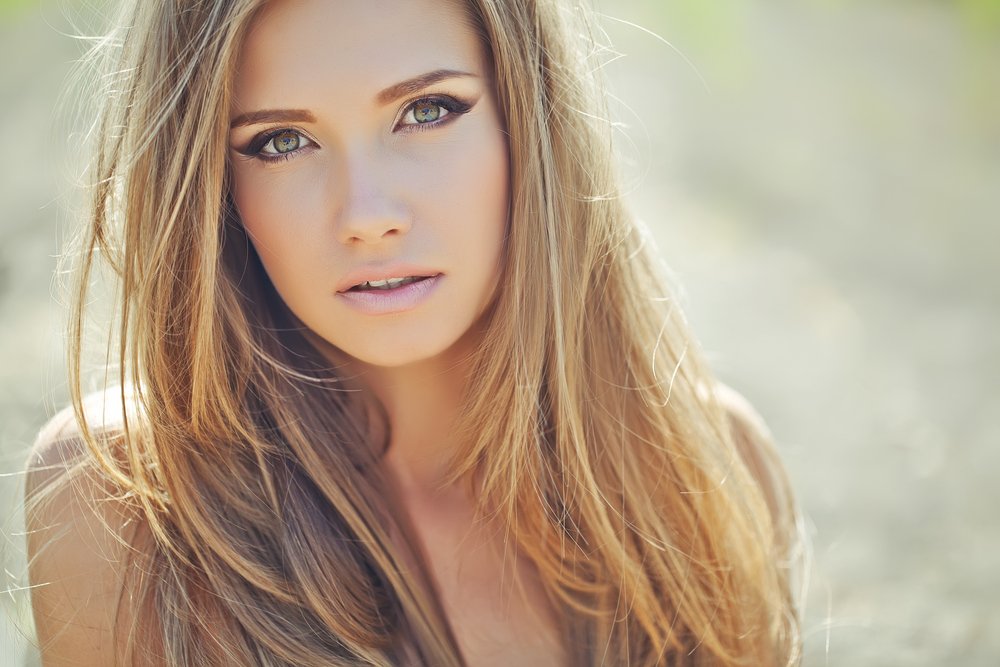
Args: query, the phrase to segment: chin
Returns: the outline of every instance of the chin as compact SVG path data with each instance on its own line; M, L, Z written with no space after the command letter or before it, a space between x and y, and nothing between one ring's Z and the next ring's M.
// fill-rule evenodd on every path
M468 352L467 340L469 331L455 330L444 330L434 327L414 331L398 332L394 335L373 336L363 340L330 342L339 352L367 365L383 368L403 368L429 362L453 363L460 356Z

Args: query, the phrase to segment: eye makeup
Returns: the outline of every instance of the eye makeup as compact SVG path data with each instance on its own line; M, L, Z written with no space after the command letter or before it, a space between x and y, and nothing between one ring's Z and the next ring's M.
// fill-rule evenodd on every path
M290 159L305 150L314 148L317 144L302 131L292 127L282 127L257 134L245 148L236 150L243 155L267 162L273 162ZM279 145L290 149L285 151L277 150ZM270 145L273 150L265 150Z
M466 102L451 96L439 95L420 97L404 107L402 117L396 124L396 128L408 128L400 131L422 131L451 122L472 109L475 103ZM448 113L438 115L431 119L422 121L418 120L418 112L425 118L429 115L421 112L436 107L444 110ZM414 119L411 122L402 122L410 118Z
M406 104L394 125L393 132L405 133L431 130L452 122L469 112L475 106L476 101L468 102L449 95L425 95ZM318 143L302 130L292 127L282 126L256 134L245 147L235 149L241 155L267 163L274 163L290 159L318 147ZM279 145L290 149L285 151L278 150Z

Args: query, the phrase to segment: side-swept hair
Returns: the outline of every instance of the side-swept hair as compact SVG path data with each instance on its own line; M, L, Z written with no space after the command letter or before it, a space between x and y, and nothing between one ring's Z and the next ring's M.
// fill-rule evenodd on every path
M99 130L90 225L83 241L70 335L71 389L84 439L103 473L142 520L119 629L125 664L302 666L413 663L440 666L463 664L455 639L427 577L401 566L419 552L400 523L377 462L384 443L370 443L371 397L342 390L343 380L313 346L270 285L230 200L226 144L233 73L243 38L263 0L136 0L126 12L104 81L107 98ZM582 14L557 0L468 0L468 14L492 62L495 86L510 139L511 217L498 294L474 357L460 425L465 445L453 458L450 480L476 483L482 520L499 521L514 547L531 560L559 617L572 665L786 665L798 662L798 626L789 586L790 504L781 484L761 486L760 435L727 412L674 299L620 197L613 164L610 124L591 70ZM118 370L124 425L109 433L88 422L83 408L83 334L95 267L103 256L118 282L117 344L107 363ZM780 483L780 466L764 465Z

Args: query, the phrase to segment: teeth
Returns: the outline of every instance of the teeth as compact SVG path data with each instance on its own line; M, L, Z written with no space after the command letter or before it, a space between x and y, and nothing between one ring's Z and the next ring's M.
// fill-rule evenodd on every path
M376 289L385 290L393 289L416 281L420 278L411 276L403 278L391 278L383 280L366 281L353 289L362 290Z

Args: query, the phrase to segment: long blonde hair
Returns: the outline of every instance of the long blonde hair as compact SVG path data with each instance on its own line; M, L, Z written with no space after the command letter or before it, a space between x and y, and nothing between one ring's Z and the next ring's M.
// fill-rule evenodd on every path
M226 143L232 77L242 39L263 0L140 1L127 8L119 40L108 40L111 58L95 162L91 223L83 243L70 334L71 386L82 433L101 468L142 519L119 625L126 664L217 665L462 665L461 653L428 578L400 565L418 551L397 517L377 463L383 443L370 443L370 397L342 390L342 380L312 345L267 280L229 199ZM468 0L468 12L493 62L496 89L510 136L511 217L498 299L486 317L461 418L464 448L454 454L450 481L476 480L483 516L501 522L515 547L533 562L559 618L573 665L775 665L796 663L799 642L786 565L788 542L737 447L735 433L678 308L618 194L609 127L578 31L586 29L560 0ZM118 368L125 424L109 435L87 423L83 405L83 334L94 271L101 256L113 268L119 287L117 349L108 364Z

